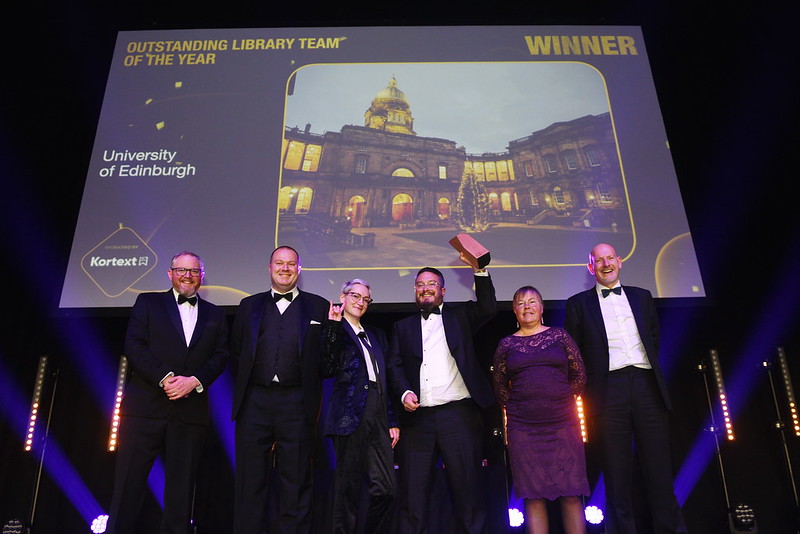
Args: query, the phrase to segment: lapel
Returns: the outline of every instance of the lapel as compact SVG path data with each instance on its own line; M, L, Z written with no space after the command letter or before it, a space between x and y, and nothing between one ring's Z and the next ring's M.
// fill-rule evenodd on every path
M198 300L197 304L198 308L197 320L193 332L188 348L193 347L199 339L207 322L209 314L209 304L202 300L198 294Z
M168 315L182 343L186 343L182 322L177 302L171 288L164 295L164 304ZM208 305L201 305L201 300L198 294L198 312L197 321L190 341L186 348L190 348L196 343L199 338L203 328L207 321L209 310Z
M249 320L250 351L249 357L254 360L256 350L260 325L265 309L265 305L270 305L269 299L271 298L271 293L268 291L258 296L254 301L250 311Z
M599 300L601 298L597 293L597 289L594 287L586 292L586 300L590 317L591 317L597 330L598 336L603 342L604 346L608 349L608 341Z
M312 299L304 298L304 294L303 291L298 290L298 295L294 303L301 305L299 347L300 354L302 355L303 347L306 334L310 325L310 320L313 315L313 304Z
M383 353L383 349L380 343L377 343L378 339L376 334L372 333L373 332L372 328L365 327L365 331L366 330L371 343L372 349L380 375L383 377L385 368L384 361L385 357Z
M169 289L168 291L162 294L162 300L167 314L174 328L175 332L179 337L184 345L185 343L185 337L183 331L182 323L176 300L172 289Z
M367 331L372 347L372 351L378 370L378 378L382 394L387 391L387 383L384 360L385 359L382 347L380 343L377 343L378 337L371 328L365 326L365 331Z
M454 359L458 360L458 356L460 353L460 341L462 337L461 329L456 316L452 311L447 304L443 304L441 312L443 325L447 345Z
M409 325L412 327L407 329L406 335L408 335L410 345L414 350L413 354L418 360L422 361L423 352L422 339L422 330L421 323L422 319L418 311L415 315L410 318Z
M343 317L342 319L343 329L349 337L355 349L354 354L359 363L359 368L364 369L363 377L365 381L368 376L368 372L365 367L367 363L367 357L364 353L365 349L362 344L351 324Z
M360 347L360 341L353 328L350 324L346 319L347 318L342 317L342 325L344 330L348 335L355 346Z

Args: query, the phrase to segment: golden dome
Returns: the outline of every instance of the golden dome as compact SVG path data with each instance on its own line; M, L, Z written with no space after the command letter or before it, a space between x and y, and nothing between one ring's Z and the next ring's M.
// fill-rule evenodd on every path
M371 103L370 107L365 113L365 126L371 128L390 132L416 135L413 129L413 119L408 101L405 95L397 86L397 79L393 75L387 86L376 94Z
M389 82L386 88L378 92L373 100L373 104L376 101L383 101L392 100L399 101L407 105L409 104L405 95L397 86L397 81L395 77L392 77Z

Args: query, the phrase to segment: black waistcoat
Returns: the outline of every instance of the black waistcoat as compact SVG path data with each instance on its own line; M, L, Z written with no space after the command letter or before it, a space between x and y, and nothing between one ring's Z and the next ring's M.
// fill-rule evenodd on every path
M256 351L255 363L251 377L252 382L263 385L269 385L277 374L281 386L295 386L301 384L300 351L299 337L301 332L301 307L299 302L294 302L281 314L273 300L267 300L259 329L259 336Z

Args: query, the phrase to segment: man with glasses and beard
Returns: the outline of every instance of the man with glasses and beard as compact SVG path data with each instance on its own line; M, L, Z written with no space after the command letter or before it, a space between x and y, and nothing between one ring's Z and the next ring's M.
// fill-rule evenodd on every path
M439 453L444 464L454 503L454 518L458 532L478 534L486 529L486 512L481 491L480 468L482 456L482 409L496 402L487 374L475 352L473 337L477 330L496 314L496 297L491 278L485 270L472 266L477 300L456 304L443 304L446 291L444 277L439 270L428 266L419 270L414 281L415 301L421 313L400 320L394 324L390 349L389 378L395 392L402 392L401 401L405 410L399 414L403 437L399 447L400 461L401 509L406 517L410 533L422 533L428 530L428 512L433 485L433 476ZM460 258L463 263L471 265L462 252Z
M195 482L209 416L207 389L226 367L228 355L228 328L223 310L196 295L204 279L204 264L197 254L185 251L174 255L167 273L173 287L165 292L139 294L131 311L125 342L125 354L131 370L121 408L122 415L113 494L109 519L109 532L116 534L141 532L136 523L145 492L148 475L157 456L163 452L165 476L163 519L160 533L186 534L189 530Z

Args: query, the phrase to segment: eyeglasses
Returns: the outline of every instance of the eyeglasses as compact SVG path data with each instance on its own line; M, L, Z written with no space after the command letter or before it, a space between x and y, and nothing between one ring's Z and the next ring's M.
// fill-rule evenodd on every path
M169 269L174 273L180 276L183 276L187 274L191 274L191 276L198 276L202 273L201 269L197 268L192 268L178 267Z
M418 290L424 289L427 288L436 289L434 288L441 286L440 282L436 281L428 281L427 283L423 282L418 282L414 284L414 287Z
M374 300L369 297L363 296L357 293L353 292L350 292L346 294L355 302L357 302L361 301L365 304L368 305L372 303L373 301Z
M533 307L537 305L541 305L541 301L537 299L531 299L523 301L522 300L513 302L513 305L518 308L524 308L527 304L529 307Z

